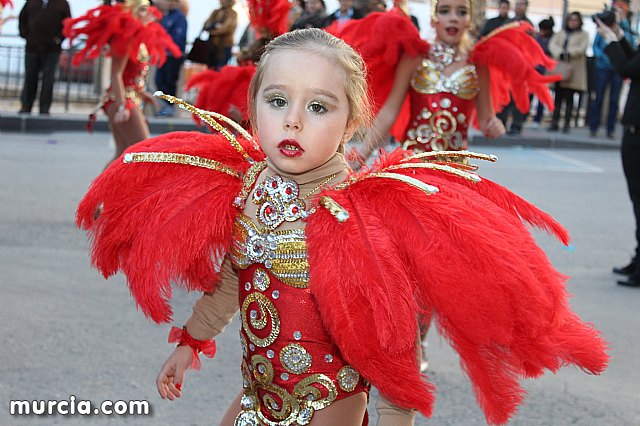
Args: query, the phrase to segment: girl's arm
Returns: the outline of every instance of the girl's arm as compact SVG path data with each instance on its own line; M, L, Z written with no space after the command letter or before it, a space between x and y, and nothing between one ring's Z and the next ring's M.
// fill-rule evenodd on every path
M497 118L493 106L493 101L490 88L491 86L489 69L485 66L479 66L477 70L479 81L480 89L475 101L477 118L480 128L484 136L493 139L500 137L506 132L502 121Z
M229 257L223 263L221 271L221 282L214 293L204 293L194 306L192 315L187 322L185 327L190 336L198 340L207 341L220 334L231 321L239 309L238 304L238 281L237 274L233 271ZM172 400L181 396L181 388L187 371L192 364L194 355L192 347L179 345L164 363L156 379L157 390L162 398Z
M128 62L128 57L124 56L117 56L112 56L111 71L111 91L114 101L115 114L113 117L114 122L119 123L126 122L130 116L130 112L126 108L125 90L123 77L124 71Z
M413 57L405 55L401 59L397 67L394 79L394 84L388 97L375 119L367 134L365 141L365 151L362 156L366 158L383 143L391 128L401 108L406 96L412 74L421 60L419 57Z

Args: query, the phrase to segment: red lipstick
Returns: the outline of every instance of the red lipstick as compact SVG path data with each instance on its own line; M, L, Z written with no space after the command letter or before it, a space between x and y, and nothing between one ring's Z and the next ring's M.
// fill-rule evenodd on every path
M298 157L303 155L304 151L300 145L296 140L292 139L285 139L280 142L277 147L282 155L293 158L294 157Z

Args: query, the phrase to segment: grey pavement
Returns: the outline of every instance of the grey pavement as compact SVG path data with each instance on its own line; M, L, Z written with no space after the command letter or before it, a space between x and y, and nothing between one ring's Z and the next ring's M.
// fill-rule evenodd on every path
M180 401L161 401L155 390L155 376L172 347L165 342L170 326L157 326L144 319L131 300L122 274L106 280L89 265L87 237L73 225L75 208L90 183L111 157L114 150L108 133L63 132L14 132L0 127L0 252L0 358L2 365L0 384L0 425L71 425L94 424L172 425L215 425L240 386L238 323L237 318L218 340L218 354L214 360L204 360L201 372L189 372ZM473 150L498 154L499 163L480 166L480 174L509 187L556 217L574 236L569 249L541 234L535 234L556 267L569 276L568 289L574 295L570 305L587 321L592 322L603 332L611 347L611 365L602 376L589 376L571 367L524 383L529 395L509 425L525 426L604 425L628 426L640 424L640 342L638 338L640 289L617 287L610 268L628 260L633 250L633 222L615 141L597 141L582 137L582 149L542 148L524 144L525 137L534 130L526 130L524 136L506 146L484 145L474 139ZM430 378L439 389L432 419L417 418L416 425L485 425L468 382L460 370L458 359L443 339L433 332L429 338ZM96 403L106 400L148 400L152 407L152 416L10 416L9 400L69 400L71 396ZM177 292L174 304L176 325L180 326L188 316L195 296Z

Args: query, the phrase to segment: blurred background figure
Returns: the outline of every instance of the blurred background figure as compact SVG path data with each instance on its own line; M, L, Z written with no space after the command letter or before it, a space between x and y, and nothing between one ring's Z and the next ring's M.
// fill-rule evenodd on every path
M218 70L228 63L232 56L232 48L234 44L234 35L237 24L237 14L233 8L236 0L220 0L220 8L214 10L205 23L204 28L210 35L209 41L211 47L209 55L208 67L213 69Z
M540 21L538 25L538 31L534 37L547 56L552 57L551 53L549 50L549 42L554 33L553 28L555 24L553 17L549 17ZM535 115L533 119L531 127L535 129L539 128L544 114L544 104L538 100ZM547 74L549 70L539 64L536 68L541 74Z
M335 24L339 28L348 22L353 19L362 19L366 13L362 10L354 6L354 0L339 0L339 8L326 17L324 24L324 28Z
M326 10L326 6L323 0L306 0L304 3L305 9L291 27L291 30L306 28L321 28L327 17Z
M587 91L587 72L586 53L589 43L589 34L582 29L583 23L580 12L574 11L569 14L562 30L553 35L549 43L549 49L554 59L561 61L568 62L571 68L570 76L564 80L555 84L555 90L554 111L552 117L552 121L549 131L559 131L559 122L561 110L564 104L564 121L563 132L567 134L570 130L574 103L574 95Z
M180 0L156 0L155 4L163 13L163 17L161 21L162 26L183 53L186 46L187 20L180 8ZM166 62L157 71L155 77L156 89L175 97L177 93L177 83L183 62L183 57L176 58L168 55ZM157 114L159 116L171 117L175 115L173 104L161 100L163 106Z
M480 33L480 37L485 36L494 30L512 21L509 17L510 5L510 0L500 0L498 8L498 16L489 19L484 26Z
M604 50L607 44L606 40L597 32L592 46L595 66L595 98L590 105L591 109L589 113L589 127L591 136L595 137L600 126L602 115L602 109L605 98L605 94L608 87L608 112L606 122L606 130L608 138L613 138L618 113L620 96L623 80L612 64ZM626 39L633 45L633 34L631 33L630 24L628 19L629 9L628 3L623 1L615 1L614 8L619 17L618 25L624 33Z
M40 115L48 115L52 101L53 90L55 79L55 74L61 51L63 20L71 16L68 0L27 0L19 15L19 35L26 40L25 67L25 78L21 98L21 107L18 113L25 114L30 114L32 109L38 89L39 84L41 80L39 106Z

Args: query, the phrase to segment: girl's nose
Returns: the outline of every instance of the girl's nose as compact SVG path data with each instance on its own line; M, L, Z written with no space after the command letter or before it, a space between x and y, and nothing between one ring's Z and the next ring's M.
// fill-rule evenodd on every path
M295 131L300 131L302 128L302 122L299 114L291 108L285 117L284 124L284 129L288 131L294 130Z

